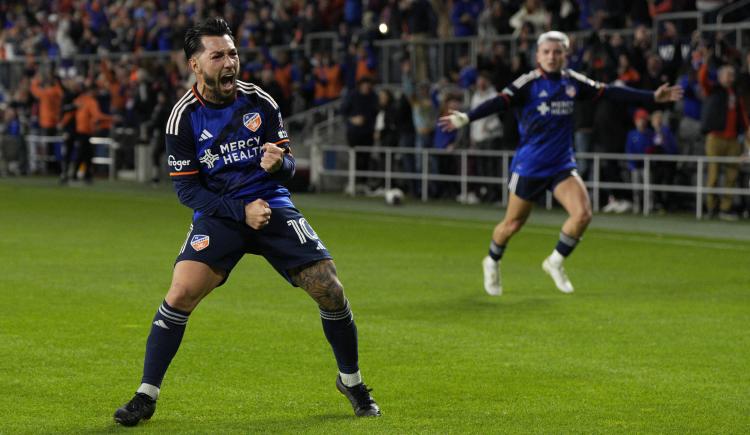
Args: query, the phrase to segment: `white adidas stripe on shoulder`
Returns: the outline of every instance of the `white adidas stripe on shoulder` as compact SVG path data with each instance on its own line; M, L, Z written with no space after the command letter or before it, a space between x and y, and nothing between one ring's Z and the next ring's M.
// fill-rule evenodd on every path
M174 106L171 112L167 122L166 130L166 134L177 135L179 123L184 109L192 103L197 101L197 99L193 93L191 88Z
M175 103L170 113L167 124L167 131L171 130L170 129L170 126L175 116L175 114L181 104L192 95L192 89L190 89Z
M251 83L244 82L238 81L238 89L248 94L255 94L269 102L274 109L278 110L278 105L273 98L259 87Z
M519 89L525 85L532 80L540 77L541 75L539 71L535 69L535 70L529 72L518 77L512 84L516 89Z
M238 88L242 91L248 94L255 94L261 98L265 99L274 109L278 110L278 105L272 97L264 91L257 86L251 83L238 82Z
M194 96L182 103L175 113L175 117L172 121L168 121L167 125L168 127L167 134L177 135L182 114L183 114L185 109L192 104L197 103L198 99Z
M573 78L581 82L583 82L591 86L596 88L600 88L601 84L589 78L582 74L570 69L567 69L563 71Z

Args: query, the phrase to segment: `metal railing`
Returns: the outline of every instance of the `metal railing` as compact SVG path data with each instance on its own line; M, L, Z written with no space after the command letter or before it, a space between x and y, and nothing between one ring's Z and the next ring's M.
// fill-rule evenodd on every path
M717 24L723 24L724 17L729 14L743 8L747 8L750 7L750 0L743 0L739 1L733 2L721 8L717 16L717 21L716 19Z
M507 187L510 175L510 163L515 151L474 150L466 149L450 151L437 149L425 149L386 147L359 147L316 145L313 149L311 164L311 185L322 191L325 177L346 178L348 192L356 194L355 184L357 177L382 179L386 190L392 188L394 180L413 180L420 183L421 201L429 201L429 185L433 182L454 182L460 184L460 195L465 198L468 193L470 183L493 184L502 187L502 206L507 205L508 197ZM652 208L652 193L657 192L682 193L695 195L695 215L698 220L703 217L703 195L735 195L750 196L750 188L726 188L705 186L705 171L710 163L739 164L750 164L750 158L742 156L732 157L723 157L606 153L576 153L577 161L587 160L591 162L591 179L585 182L591 192L593 209L598 212L600 208L599 194L603 189L640 192L643 203L641 208L643 215L650 215ZM654 166L656 162L678 162L695 165L695 185L684 185L652 184ZM643 182L624 182L602 181L602 161L643 161ZM498 158L500 171L499 176L478 176L469 174L469 158ZM431 166L431 156L454 156L458 163L458 174L436 174ZM356 165L357 153L379 154L384 156L383 170L357 170ZM403 172L394 170L394 156L412 155L422 163L419 172ZM332 168L323 163L325 153L347 156L342 165ZM546 200L547 209L552 207L552 195L548 192Z
M308 109L285 118L284 123L291 139L292 143L292 147L298 169L309 167L309 161L312 151L312 144L318 142L324 138L320 134L320 125L329 125L337 120L338 117L337 110L340 104L340 100L336 100Z
M29 134L24 137L28 151L28 158L29 170L31 173L40 172L44 172L44 164L51 162L56 160L55 156L48 153L48 144L62 143L64 140L64 136L47 136L43 135ZM108 178L114 181L117 177L117 161L116 154L121 145L112 138L94 136L89 139L92 146L102 146L105 150L105 156L99 156L95 155L92 159L92 165L103 165L108 167Z

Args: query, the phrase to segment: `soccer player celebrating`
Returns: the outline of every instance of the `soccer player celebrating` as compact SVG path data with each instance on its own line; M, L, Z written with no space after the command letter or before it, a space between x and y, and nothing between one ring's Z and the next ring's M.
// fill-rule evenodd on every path
M184 49L189 65L196 77L196 84L174 105L166 127L167 158L171 177L180 201L195 211L189 233L176 259L171 285L153 320L147 341L142 381L134 397L114 413L115 421L128 427L153 416L164 375L179 346L191 312L206 295L226 281L231 271L245 253L261 254L290 284L303 288L318 304L324 332L332 348L339 370L335 386L351 403L357 416L380 416L380 410L362 380L359 369L357 331L351 310L331 257L312 227L291 202L289 191L280 184L293 176L295 165L277 103L264 91L254 84L237 81L240 70L238 54L230 28L222 18L211 18L186 31Z
M558 289L565 293L572 293L574 289L563 268L563 260L569 256L580 240L591 219L592 212L586 187L577 173L572 143L574 127L573 114L575 100L604 97L624 102L641 103L678 101L682 95L681 87L664 84L653 92L618 86L609 86L592 80L572 70L565 68L569 40L565 33L550 31L538 36L536 57L538 68L519 77L496 97L482 104L467 114L456 111L439 119L440 127L448 131L460 128L475 120L512 108L516 110L520 133L520 145L511 165L512 174L509 183L510 197L504 218L494 229L488 255L482 260L485 291L491 295L502 295L500 262L510 238L521 229L531 212L532 203L549 189L570 215L563 225L555 250L542 263L543 270L550 275Z

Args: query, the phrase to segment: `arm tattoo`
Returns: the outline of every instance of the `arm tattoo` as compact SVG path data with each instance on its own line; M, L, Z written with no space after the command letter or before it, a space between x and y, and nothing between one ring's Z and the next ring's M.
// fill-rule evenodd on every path
M329 311L337 311L343 309L345 305L345 299L343 291L343 287L337 276L335 266L332 260L322 260L313 264L290 270L289 273L294 283L305 290L318 304L323 309Z

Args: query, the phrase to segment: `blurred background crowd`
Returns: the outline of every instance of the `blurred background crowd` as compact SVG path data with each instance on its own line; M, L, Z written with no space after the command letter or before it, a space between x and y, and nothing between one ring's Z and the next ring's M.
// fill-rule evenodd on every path
M474 123L464 134L447 134L436 128L438 117L453 109L467 110L492 97L516 77L534 67L535 36L549 28L567 32L572 36L569 67L605 83L655 89L663 83L679 83L685 90L684 103L629 108L603 100L579 103L576 110L575 147L580 152L707 154L707 127L700 117L715 85L730 90L744 108L750 107L750 32L698 32L695 19L659 19L672 12L699 12L703 23L713 23L732 2L720 0L636 0L628 2L605 0L301 0L260 1L216 0L51 0L0 1L0 127L5 167L0 173L26 173L33 169L25 162L24 137L31 134L65 137L49 151L57 157L44 170L61 172L63 181L72 175L91 180L89 137L111 135L114 129L131 129L138 140L152 142L155 165L163 148L162 129L173 104L193 82L182 52L183 34L190 25L208 16L222 16L231 24L241 56L241 79L259 84L277 100L285 117L331 103L346 121L345 141L351 146L361 145L421 148L511 150L518 145L518 132L512 111ZM639 163L610 161L602 171L602 180L638 179ZM747 186L747 174L729 164L722 176L718 166L708 174L708 183ZM469 164L472 175L498 176L498 160L473 158ZM473 186L467 202L498 201L499 186ZM430 162L430 171L455 175L458 161L447 152ZM678 183L684 174L676 163L654 169L663 184ZM455 198L458 189L452 183L432 183L429 196ZM680 208L679 197L658 195L656 207L666 210ZM357 168L375 170L383 167L377 156L361 155ZM397 162L401 170L419 172L421 162L404 154ZM628 203L615 192L605 192L611 211L623 210ZM734 23L750 17L750 5L731 12ZM718 72L727 65L733 68L731 82L725 87ZM748 208L730 199L731 206L720 209L728 215ZM401 187L412 195L421 195L418 183L402 183ZM579 168L584 178L590 177L590 165L583 159ZM739 115L735 134L741 134L747 111ZM363 180L372 190L380 186L378 180ZM739 155L743 151L732 149L717 155Z

